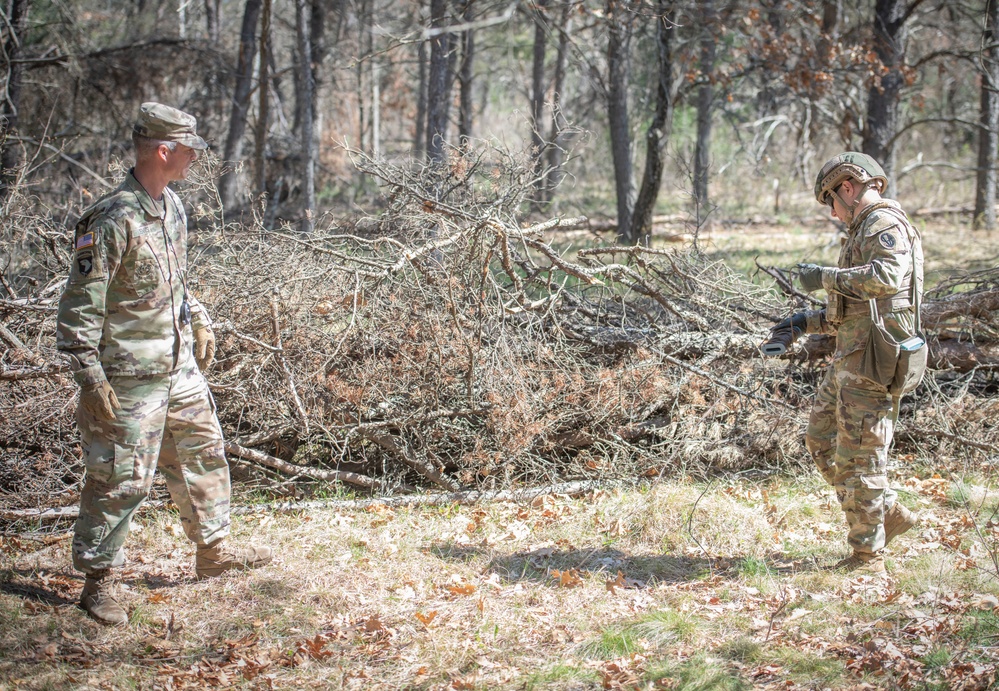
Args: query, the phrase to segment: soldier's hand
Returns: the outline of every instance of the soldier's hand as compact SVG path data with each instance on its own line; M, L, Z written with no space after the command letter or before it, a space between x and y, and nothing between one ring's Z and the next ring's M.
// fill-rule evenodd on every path
M195 359L200 371L204 371L211 365L214 360L215 352L215 336L210 326L205 325L195 329L193 334L195 343L194 348L194 353Z
M810 263L801 263L797 265L797 271L798 281L803 290L807 292L812 292L823 288L822 279L822 267L818 265Z
M121 407L114 391L108 381L104 380L99 382L82 387L80 395L80 402L86 412L97 420L112 420L117 418L113 410L120 410Z
M764 356L775 357L782 355L790 348L792 343L807 329L807 315L803 312L799 312L781 321L772 328L768 340L761 345L761 350Z

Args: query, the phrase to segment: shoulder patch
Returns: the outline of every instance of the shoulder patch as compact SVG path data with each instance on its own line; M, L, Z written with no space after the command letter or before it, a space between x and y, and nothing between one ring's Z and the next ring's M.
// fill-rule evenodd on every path
M896 240L893 233L889 232L882 232L878 237L879 243L886 249L891 250L895 248L897 244Z

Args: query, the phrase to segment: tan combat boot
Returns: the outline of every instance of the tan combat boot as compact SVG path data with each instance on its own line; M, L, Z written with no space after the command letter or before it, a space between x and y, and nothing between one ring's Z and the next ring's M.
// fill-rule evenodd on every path
M852 555L836 563L831 569L843 573L854 573L857 575L886 575L886 569L883 556L879 554L860 553L855 551Z
M251 545L247 547L231 547L224 545L224 539L220 538L211 544L198 546L196 554L196 575L199 580L218 576L229 570L235 569L242 570L257 568L268 564L273 558L271 547Z
M87 575L81 596L79 606L86 611L91 618L102 624L112 626L122 626L128 623L128 615L118 602L111 596L111 587L110 570L105 569Z
M884 524L885 536L885 545L887 546L892 539L906 532L916 525L918 519L908 509L896 501L892 506L885 514Z

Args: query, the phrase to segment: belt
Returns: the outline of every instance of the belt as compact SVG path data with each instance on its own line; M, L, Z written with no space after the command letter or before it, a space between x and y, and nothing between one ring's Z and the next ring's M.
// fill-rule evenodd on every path
M911 309L913 305L908 295L897 295L890 298L884 298L876 300L878 312L883 315L888 313ZM844 303L843 317L868 316L871 314L869 301L858 301L847 298Z

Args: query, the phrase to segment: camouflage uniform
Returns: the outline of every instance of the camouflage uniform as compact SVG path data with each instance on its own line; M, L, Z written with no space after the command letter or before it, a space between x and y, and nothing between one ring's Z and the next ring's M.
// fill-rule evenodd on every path
M167 187L160 202L151 198L131 173L119 187L85 212L75 229L73 266L59 305L57 347L69 355L77 382L83 387L108 379L121 405L114 420L99 420L80 407L78 419L87 472L73 544L74 567L89 574L120 565L131 518L148 493L158 464L162 470L188 537L201 546L226 536L229 529L229 472L212 396L192 354L193 328L210 324L207 314L186 288L187 235L185 211L177 195Z
M915 307L913 303L913 280L918 291L922 285L923 259L920 237L896 202L885 199L863 208L853 219L836 267L822 267L822 284L829 296L828 309L807 313L807 333L836 333L835 357L818 390L806 432L806 444L824 478L834 487L849 524L848 544L860 555L877 553L885 545L884 514L896 501L895 492L889 488L887 474L888 450L892 440L898 402L888 388L859 374L873 323L869 300L875 299L886 330L900 341L915 333Z

